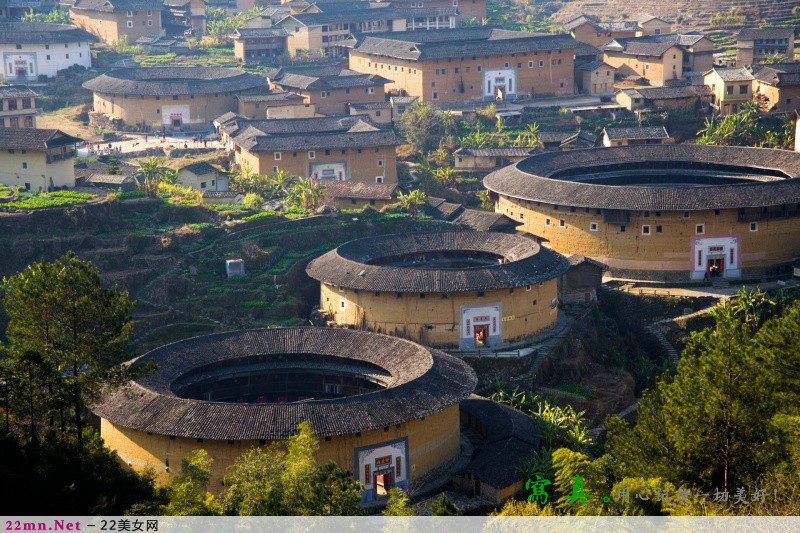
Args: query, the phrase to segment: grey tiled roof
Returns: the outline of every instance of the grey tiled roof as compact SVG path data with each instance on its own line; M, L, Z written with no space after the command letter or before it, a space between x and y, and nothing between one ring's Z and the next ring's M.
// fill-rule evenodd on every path
M234 199L239 196L244 194L236 191L218 191L206 190L202 194L203 198L223 198Z
M604 132L610 140L640 140L663 139L670 138L664 126L658 127L643 127L621 128L604 128Z
M160 11L164 5L157 0L76 0L73 7L79 9L103 12L111 12L157 10Z
M1 22L0 27L0 44L36 44L59 43L90 42L96 42L98 38L84 30L72 25L41 23L13 22Z
M672 42L658 42L648 38L645 37L641 38L636 38L616 39L607 44L603 48L604 51L622 53L629 55L635 55L660 57L676 44Z
M455 7L437 8L427 8L401 9L388 7L382 8L373 8L346 10L337 9L318 13L303 13L288 16L276 24L282 24L289 19L293 19L303 25L309 27L333 24L354 24L362 22L399 19L417 17L454 16L458 13Z
M177 342L152 351L135 360L134 365L154 361L158 369L90 406L94 413L121 427L163 435L220 440L283 440L296 433L299 423L307 419L320 437L351 434L383 428L432 415L468 397L478 381L473 370L459 359L399 338L359 331L330 328L277 328L213 334ZM259 366L321 369L346 359L351 367L376 369L388 385L385 389L355 396L277 404L253 404L210 402L180 398L172 390L173 383L205 366L257 356Z
M576 57L589 56L593 56L595 57L602 53L599 49L589 44L580 42L576 42L574 49L574 54Z
M93 174L85 178L85 183L120 185L127 183L134 183L136 179L129 175Z
M63 146L73 145L82 141L82 139L71 136L59 130L55 129L19 128L0 128L0 149L19 149L41 151L51 148Z
M278 37L286 37L288 34L281 28L236 28L231 36L233 39L246 38L255 38Z
M532 154L535 150L535 148L475 148L463 147L458 149L454 153L454 155L485 157L522 157Z
M613 70L616 70L616 68L600 60L597 60L582 64L576 67L576 69L588 72L591 72L603 66L605 66Z
M179 170L186 170L193 173L198 176L214 173L221 173L221 170L205 161L201 161L190 164L180 168Z
M664 87L641 88L633 89L624 89L621 91L635 98L641 98L651 100L659 100L688 98L711 94L710 88L706 86L690 85L686 86Z
M37 97L38 94L26 86L16 85L18 86L0 86L0 99L7 98L24 98Z
M767 206L800 203L800 154L786 150L690 145L640 145L544 153L533 156L519 163L491 173L484 180L484 187L497 193L530 201L537 201L555 205L626 210L693 210ZM580 169L593 169L600 170L604 167L626 165L631 168L718 168L724 171L753 169L753 173L764 172L781 173L792 178L730 185L702 186L665 186L661 187L601 185L562 180L552 176Z
M354 103L350 105L351 108L357 110L376 110L391 109L391 103L387 101L383 102L359 103Z
M306 270L309 276L327 284L355 289L384 292L439 293L466 292L518 287L555 278L567 270L568 264L565 258L525 237L488 232L446 232L448 233L400 234L361 239L349 242L311 262ZM374 259L405 254L452 250L486 252L505 256L510 262L488 266L458 269L438 269L429 263L420 268L371 265L367 263Z
M270 91L272 92L261 94L243 94L236 97L239 101L246 102L286 102L290 104L295 104L304 101L304 97L287 91Z
M451 222L458 224L464 225L478 231L488 231L501 226L516 226L520 224L500 213L491 212L472 209L465 209Z
M794 33L794 28L788 27L771 27L767 28L750 28L741 30L737 36L737 40L776 39L793 39Z
M752 74L747 69L742 67L736 68L723 68L715 67L710 70L714 71L725 81L749 81L754 79ZM709 71L704 74L707 74L712 71Z
M386 183L382 184L369 184L357 182L345 181L323 180L318 180L320 184L325 187L323 194L334 198L357 199L384 200L390 200L394 199L398 185Z
M602 270L608 270L607 265L589 257L579 254L573 254L569 256L568 255L567 259L572 267L585 263L590 264Z
M753 70L754 78L758 80L775 86L782 87L793 85L800 85L800 62L788 63L765 65L754 65Z
M222 124L223 130L230 135L236 144L252 152L267 151L287 151L394 146L401 144L399 137L391 129L383 129L371 123L365 115L357 115L341 117L323 117L300 119L250 120L235 115L222 122L222 116L216 120Z
M411 60L454 58L474 55L483 56L551 50L574 49L577 42L569 35L537 34L504 30L488 27L475 27L413 32L397 32L378 34L359 34L354 49L369 54Z
M522 462L529 459L534 451L538 450L540 442L538 425L532 417L510 407L476 395L473 395L460 403L460 410L477 419L485 432L486 441L473 457L469 464L457 473L462 474L471 474L484 483L498 489L508 487L522 480L520 468Z
M207 67L153 67L149 68L125 68L110 71L84 83L83 87L94 92L119 95L150 96L195 95L218 93L228 93L266 87L267 83L266 78L237 70Z
M379 86L387 84L391 81L378 75L361 73L340 67L325 67L317 69L302 68L298 69L282 68L271 80L279 86L303 90L314 89L331 89Z

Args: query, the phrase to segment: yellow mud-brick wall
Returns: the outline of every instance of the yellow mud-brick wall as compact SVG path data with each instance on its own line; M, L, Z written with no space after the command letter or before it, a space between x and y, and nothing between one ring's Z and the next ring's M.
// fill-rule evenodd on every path
M573 208L526 201L500 195L495 210L523 224L520 229L544 240L552 249L566 255L578 253L603 260L612 267L647 270L690 270L692 238L696 236L711 237L721 235L736 235L739 239L739 251L742 268L767 266L793 260L800 254L800 217L775 218L755 221L755 230L751 232L751 222L738 222L738 209L687 211L630 211L630 218L623 233L619 224L604 223L602 211L594 209ZM650 226L650 234L643 234L643 225ZM698 224L703 226L702 236L696 232ZM592 223L597 225L596 231L589 230ZM661 226L661 232L657 232L657 226Z
M501 327L503 341L510 342L533 334L554 324L557 319L557 309L550 306L557 293L557 282L555 278L544 282L515 288L484 291L483 296L478 296L479 292L449 293L444 297L439 293L426 293L424 298L418 293L375 292L336 287L321 283L321 295L320 308L331 314L337 323L359 327L363 323L368 330L400 336L431 346L458 346L460 342L460 310L462 305L475 306L500 304L503 319Z
M328 155L324 149L314 149L313 160L308 151L301 148L296 151L281 151L277 157L275 152L250 152L245 149L235 151L235 162L242 167L246 165L253 171L260 174L268 174L274 172L276 168L293 176L308 177L311 163L339 162L343 161L347 163L349 176L348 181L370 184L376 184L376 176L383 176L383 183L397 183L396 155L394 146L383 146L381 147L372 147L341 149L330 149Z
M410 61L380 56L374 56L351 50L349 67L355 71L379 75L394 81L386 86L386 90L401 89L411 96L418 96L423 100L445 102L483 98L484 71L494 69L515 68L517 73L515 90L517 94L574 94L574 51L570 49L513 53L486 57L468 55L462 58L440 59L431 59L419 61Z
M665 80L681 79L683 75L682 71L683 53L678 47L671 47L660 57L631 55L613 51L606 51L603 58L604 62L618 69L619 73L624 76L633 75L639 75L650 81L652 85L661 86Z
M319 464L332 460L345 469L353 473L355 448L372 445L401 438L408 437L410 465L410 480L414 480L435 468L455 459L460 452L460 433L458 405L452 405L439 412L427 417L384 429L363 432L360 436L353 434L320 439L320 447L317 457ZM160 483L165 483L170 477L180 473L181 460L197 449L205 449L214 459L209 490L215 493L221 492L226 469L245 451L259 445L259 441L249 440L243 441L203 440L151 434L118 426L105 419L101 419L101 435L106 445L117 453L125 464L138 471L150 468L154 470Z
M339 115L348 114L347 104L362 103L375 103L384 102L386 99L383 85L375 85L367 87L356 87L336 89L295 91L288 87L284 89L291 92L296 92L304 97L311 103L315 105L317 113L324 115Z
M161 10L141 11L135 11L130 18L125 11L111 13L78 9L70 9L70 17L75 25L100 38L103 42L110 44L124 36L129 44L133 44L136 40L145 35L162 35ZM130 28L127 24L128 20L133 24Z
M163 106L189 106L189 121L184 123L184 128L193 128L208 127L214 119L228 112L238 112L238 103L233 92L197 95L179 95L176 100L171 96L140 96L112 95L95 92L93 100L94 111L107 114L123 120L127 125L132 126L143 124L155 129L161 129L162 124L169 124L169 111L165 121Z

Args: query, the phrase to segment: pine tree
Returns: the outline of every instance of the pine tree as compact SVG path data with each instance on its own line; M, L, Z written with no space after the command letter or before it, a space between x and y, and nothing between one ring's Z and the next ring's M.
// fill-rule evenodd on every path
M416 512L412 506L411 508L408 494L400 488L395 487L389 490L389 496L387 504L382 513L383 516L415 516Z
M446 495L443 492L432 504L431 510L433 516L461 516L462 514L461 510L455 505L447 499Z

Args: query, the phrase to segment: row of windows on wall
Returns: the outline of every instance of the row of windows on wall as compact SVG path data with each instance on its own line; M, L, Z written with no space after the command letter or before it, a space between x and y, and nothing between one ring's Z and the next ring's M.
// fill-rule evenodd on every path
M386 66L386 70L392 70L392 65L379 63L375 63L374 66L377 71L379 67L382 71ZM435 75L446 75L447 69L435 69ZM552 65L558 65L562 64L562 59L552 59ZM408 68L408 72L417 75L417 69ZM533 68L535 63L534 61L528 61L528 67ZM544 67L545 61L539 60L538 67ZM477 64L476 71L481 72L483 67ZM461 70L457 67L454 67L454 73L458 74ZM503 67L509 68L511 63L505 62ZM464 72L471 72L471 67L467 66ZM399 72L405 72L405 67L399 67ZM518 62L517 67L522 69L522 63ZM550 55L554 52L548 49L547 54ZM372 67L373 63L368 61L368 67ZM472 56L471 60L476 60L478 56ZM459 61L465 61L466 57L461 57ZM398 66L394 65L394 71L398 71ZM523 52L521 56L527 56L527 52ZM453 58L448 58L446 62L451 62ZM561 54L562 50L558 49L556 53ZM538 55L538 52L533 52L534 57ZM512 53L510 57L515 57L516 53Z
M642 225L642 235L651 235L651 225ZM589 227L589 231L598 231L600 225L596 222L590 222ZM704 224L696 224L696 235L704 234ZM754 232L758 230L758 224L755 222L751 222L749 226L750 231ZM558 227L562 228L566 228L566 223L564 219L559 219ZM662 225L655 225L655 233L662 233L663 229ZM552 225L552 222L550 218L545 218L545 221L544 225L548 227ZM620 225L620 232L626 232L626 225ZM524 219L524 214L520 217Z
M308 151L308 159L316 159L316 151ZM281 160L283 152L274 152L274 160ZM324 151L325 155L331 155L332 151L331 149L325 149ZM383 160L378 160L377 166L382 167L383 165ZM341 151L342 156L346 154L347 150L343 149ZM362 153L363 149L359 148L357 151L358 155ZM376 147L374 150L375 153L379 153L380 149ZM293 157L297 157L297 152L292 152Z
M22 45L20 44L16 44L15 47L18 51L22 49ZM67 49L69 48L69 43L64 43L64 48ZM45 48L46 50L50 50L50 45L46 43ZM82 43L78 42L78 47L80 47ZM88 42L87 45L88 47Z

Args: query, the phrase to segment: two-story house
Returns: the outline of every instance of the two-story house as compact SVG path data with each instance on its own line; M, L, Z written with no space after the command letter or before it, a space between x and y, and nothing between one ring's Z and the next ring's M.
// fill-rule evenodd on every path
M794 28L780 27L772 27L768 28L752 28L741 30L737 36L737 46L736 67L748 67L758 63L766 57L772 55L780 55L790 62L794 60Z
M38 94L24 86L0 86L0 128L36 128L36 116L38 111L35 100Z
M70 9L70 15L74 24L94 35L104 42L109 44L123 40L129 43L133 43L142 36L149 35L166 35L162 23L162 12L164 5L160 0L76 0Z
M28 128L16 129L2 128L0 132L0 157L3 163L0 167L0 184L21 187L28 190L46 192L54 188L75 187L74 161L76 144L82 140L55 129L44 129Z
M753 96L752 87L754 77L746 68L719 68L715 67L704 73L703 78L704 84L712 90L711 103L712 108L719 113L725 115L738 112L743 103L751 101Z

